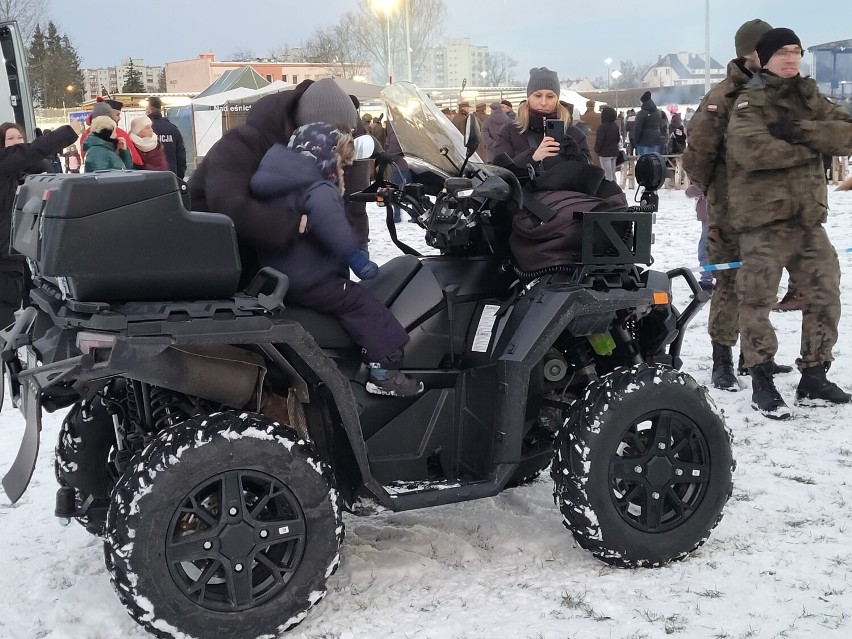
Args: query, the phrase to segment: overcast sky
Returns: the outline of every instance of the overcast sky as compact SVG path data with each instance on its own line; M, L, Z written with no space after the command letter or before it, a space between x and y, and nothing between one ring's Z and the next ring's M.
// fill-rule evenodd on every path
M526 80L530 66L547 66L558 71L560 78L603 77L607 69L604 59L613 58L612 70L622 61L631 60L638 64L656 62L658 55L683 51L702 53L705 47L705 0L610 0L598 3L592 1L468 0L445 0L448 12L444 33L446 38L469 37L474 44L505 52L518 62L512 76ZM282 45L297 46L317 29L337 23L344 13L356 9L359 0L238 0L226 3L207 0L147 0L143 3L112 2L106 11L92 13L92 4L61 0L51 0L50 14L62 32L67 34L79 51L85 67L112 66L129 57L141 58L151 65L194 58L203 51L214 51L220 61L241 48L262 55ZM808 2L784 0L710 0L710 54L723 64L733 57L733 34L744 21L757 18L795 30L806 47L840 39L852 39L852 3L848 0L815 0Z

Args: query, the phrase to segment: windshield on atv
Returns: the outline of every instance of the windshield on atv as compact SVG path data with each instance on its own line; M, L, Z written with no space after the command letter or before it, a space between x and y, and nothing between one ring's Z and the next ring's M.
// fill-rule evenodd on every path
M450 175L457 175L466 154L462 135L450 121L423 92L410 82L399 82L387 86L382 92L382 97L386 104L388 116L405 155L419 158ZM475 153L470 161L482 162Z

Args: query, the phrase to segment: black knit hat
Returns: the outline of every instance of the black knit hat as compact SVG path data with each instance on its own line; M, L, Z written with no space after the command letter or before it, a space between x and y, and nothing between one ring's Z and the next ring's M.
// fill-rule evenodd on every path
M756 47L757 43L763 35L772 29L771 25L764 21L759 19L755 19L744 23L737 31L735 35L735 48L737 57L742 58L756 51Z
M113 109L117 111L121 111L124 105L122 102L115 100L110 99L106 99L103 101Z
M791 29L785 28L775 28L765 33L757 43L756 48L761 66L765 66L773 55L780 49L785 46L792 45L798 45L802 50L802 56L804 53L801 42L799 38Z
M356 127L358 120L358 115L350 96L338 87L334 80L329 78L325 78L313 82L305 91L299 100L295 114L297 126L301 126L315 122L323 122L334 125L348 126L350 130Z
M643 103L648 101L651 100L651 92L649 91L645 91L641 96L639 101Z
M529 96L537 91L546 90L552 91L558 96L560 93L560 87L558 77L555 71L550 70L546 67L530 68L530 76L527 88L527 95Z

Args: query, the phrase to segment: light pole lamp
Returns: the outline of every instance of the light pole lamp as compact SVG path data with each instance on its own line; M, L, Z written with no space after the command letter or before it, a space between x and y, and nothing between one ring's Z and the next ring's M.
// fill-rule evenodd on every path
M377 9L385 14L386 38L386 62L388 82L391 82L393 74L392 67L391 42L390 35L390 14L397 4L397 0L374 0L374 5Z
M610 89L609 76L610 78L610 66L613 62L612 58L607 57L604 61L607 66L607 91L611 90Z
M617 70L612 71L611 76L615 82L615 104L616 110L618 107L618 81L622 74L622 73L619 69L615 69Z

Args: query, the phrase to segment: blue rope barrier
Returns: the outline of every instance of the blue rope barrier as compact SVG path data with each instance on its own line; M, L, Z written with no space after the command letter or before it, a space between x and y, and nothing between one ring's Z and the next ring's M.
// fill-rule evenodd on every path
M694 272L709 272L727 270L734 270L740 268L743 264L738 261L737 262L733 262L705 265L691 270ZM841 253L852 253L852 248L848 248L838 251Z

